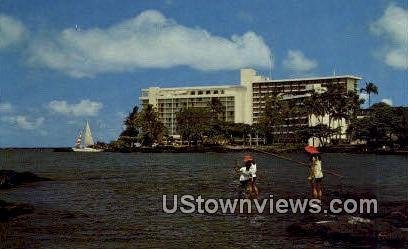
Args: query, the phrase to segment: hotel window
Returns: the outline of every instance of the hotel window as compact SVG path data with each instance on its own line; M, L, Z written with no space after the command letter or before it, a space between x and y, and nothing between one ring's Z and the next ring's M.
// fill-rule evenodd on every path
M214 94L218 94L218 90L214 90L213 94L214 92Z
M212 91L208 90L207 89L206 94L211 94L211 92Z
M203 93L203 91L198 91L198 95L202 95Z
M221 94L224 94L224 90L221 90Z
M191 91L191 95L195 95L195 91Z

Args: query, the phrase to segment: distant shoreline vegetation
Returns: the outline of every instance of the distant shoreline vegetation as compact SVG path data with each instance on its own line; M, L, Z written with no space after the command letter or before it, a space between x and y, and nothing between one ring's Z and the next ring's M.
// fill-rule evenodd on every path
M260 151L275 153L304 153L303 144L292 145L283 147L278 145L272 146L233 146L211 145L205 146L201 145L193 146L163 146L159 145L155 147L136 147L130 148L126 147L118 149L119 148L113 148L108 144L104 144L104 146L99 148L103 148L104 152L119 153L206 153L210 152L219 153L229 153L254 152L256 153ZM359 145L349 145L351 146L344 145L340 146L327 146L319 149L322 153L339 153L362 154L371 154L394 155L408 155L408 149L391 150L385 149L367 150L366 147ZM21 147L15 148L10 147L6 148L0 148L0 152L11 151L19 151L24 152L24 151L47 152L73 152L71 147L35 147L25 148Z

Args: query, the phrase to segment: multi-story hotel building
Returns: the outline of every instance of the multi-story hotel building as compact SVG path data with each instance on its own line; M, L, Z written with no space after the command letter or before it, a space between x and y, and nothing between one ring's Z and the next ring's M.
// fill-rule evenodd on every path
M171 135L177 135L176 122L176 115L182 108L199 107L206 107L212 98L219 98L225 109L222 117L226 121L238 123L253 124L258 122L265 106L265 99L273 94L280 94L284 100L291 101L291 104L295 104L301 106L305 99L310 96L312 92L324 92L329 88L336 85L341 85L345 91L357 91L358 82L361 78L351 75L332 76L274 80L258 75L254 69L241 69L240 84L234 85L225 85L186 87L167 88L151 87L147 89L142 89L142 93L140 99L142 106L149 104L153 105L158 112L159 118L165 125ZM316 124L316 117L300 116L295 118L297 120L290 123L294 126L312 126ZM341 128L345 130L346 126Z

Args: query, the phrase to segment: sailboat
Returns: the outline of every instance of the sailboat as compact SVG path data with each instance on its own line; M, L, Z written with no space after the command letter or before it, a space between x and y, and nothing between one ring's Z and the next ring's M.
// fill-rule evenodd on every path
M88 120L83 131L80 131L80 132L76 140L75 146L71 149L75 152L100 152L103 150L101 149L97 149L90 147L94 145L94 141L92 135L91 129L90 128Z

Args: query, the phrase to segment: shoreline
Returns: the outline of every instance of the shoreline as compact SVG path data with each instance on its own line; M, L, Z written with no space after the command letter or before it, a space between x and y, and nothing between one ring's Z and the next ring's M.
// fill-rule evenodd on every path
M285 147L263 146L227 146L216 145L212 146L164 146L150 147L128 148L115 149L111 148L106 149L102 152L121 153L203 153L212 152L219 153L242 152L250 152L255 153L261 151L278 154L289 153L299 153L303 152L303 146L295 146L284 148ZM389 155L408 155L408 149L396 150L384 150L380 149L372 150L368 150L362 147L354 146L331 146L329 147L320 148L321 153L339 153L362 154ZM70 147L10 147L8 148L0 148L0 151L36 151L41 152L45 151L62 152L73 152Z

